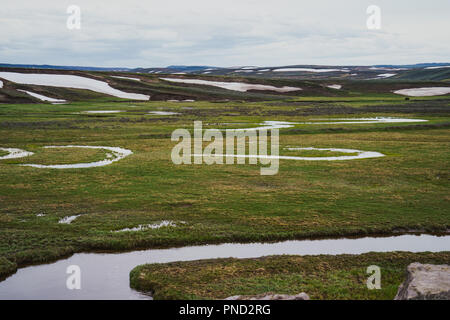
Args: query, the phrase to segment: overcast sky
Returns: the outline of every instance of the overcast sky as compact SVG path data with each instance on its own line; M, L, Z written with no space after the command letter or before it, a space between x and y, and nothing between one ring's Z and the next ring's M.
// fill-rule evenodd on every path
M450 62L450 0L372 0L316 0L312 1L294 0L167 0L163 1L149 0L34 0L2 0L0 14L0 62L11 63L127 67L153 67L180 64L222 66L272 66L302 64L341 65L403 64L426 62ZM369 30L366 25L368 6L373 4L381 7L381 30ZM69 16L66 12L68 5L78 5L81 9L81 30L69 30L65 25Z

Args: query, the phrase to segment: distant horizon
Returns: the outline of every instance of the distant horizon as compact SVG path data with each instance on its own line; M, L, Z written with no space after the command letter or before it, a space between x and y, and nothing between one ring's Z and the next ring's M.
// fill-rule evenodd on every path
M89 64L91 65L68 65L45 63L41 64L31 63L12 63L0 62L0 67L10 66L13 67L27 66L38 67L63 67L67 68L71 67L76 68L87 68L110 69L126 69L130 70L139 69L154 69L159 68L164 69L180 67L180 68L187 67L212 68L227 69L232 69L245 67L266 68L306 66L331 67L343 67L347 66L358 67L385 66L407 67L408 66L437 65L450 65L450 62L424 62L401 64L389 63L360 65L358 64L303 64L276 65L275 64L269 65L258 65L260 66L252 65L218 66L195 64L179 64L163 66L140 66L136 67L124 66L100 66Z

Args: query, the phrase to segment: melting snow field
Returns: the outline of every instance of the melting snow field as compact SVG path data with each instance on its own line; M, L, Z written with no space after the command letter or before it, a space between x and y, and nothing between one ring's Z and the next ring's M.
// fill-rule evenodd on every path
M240 69L242 70L236 70L232 72L234 73L251 73L255 71L253 70L244 70Z
M323 69L305 68L278 68L280 69L275 69L271 71L274 72L313 72L317 73L332 72L349 72L349 70L345 69Z
M21 149L13 148L0 148L1 151L9 152L9 154L4 156L0 156L0 160L8 159L12 159L25 157L30 156L34 154L33 152L29 152Z
M329 88L338 90L342 88L342 85L334 84L332 85L328 85L327 87Z
M192 84L206 85L218 87L229 90L237 91L241 92L245 92L249 90L263 90L281 92L281 93L302 90L301 88L284 86L285 87L276 87L268 85L252 84L236 82L223 82L211 81L195 79L189 79L167 78L160 78L163 80L171 82L183 83Z
M396 68L380 67L372 67L368 69L371 70L381 70L396 71L407 70L407 68Z
M162 111L152 111L147 114L156 115L168 115L166 116L172 115L176 115L181 114L176 112Z
M446 68L450 68L450 66L433 66L431 67L427 67L424 69L435 69Z
M0 88L3 88L3 81L0 80Z
M422 88L403 89L399 90L393 92L396 94L418 97L425 96L433 96L449 94L450 92L450 87L424 87Z
M28 94L29 95L34 97L42 101L47 101L55 103L61 103L66 102L66 100L60 99L51 98L46 96L28 91L19 89L17 90Z
M0 77L16 83L24 84L48 86L69 88L84 89L93 91L125 99L142 100L149 101L150 96L141 94L129 93L113 88L106 82L84 77L72 75L52 74L36 74L26 73L4 72L0 72Z
M95 162L87 163L68 164L58 165L51 165L29 164L24 164L21 166L26 166L38 168L62 169L83 168L88 168L104 166L120 160L132 154L133 152L127 149L117 147L95 146L83 146L70 145L66 146L47 146L43 148L76 148L99 149L104 149L109 151L112 153L107 155L107 159Z
M141 79L139 78L126 77L122 76L111 76L111 77L119 79L132 80L137 81L141 81Z
M384 74L378 74L377 77L382 78L388 78L396 75L396 73L386 73Z
M130 228L125 228L120 230L112 231L113 232L131 232L144 231L150 229L158 229L164 227L176 227L176 225L173 221L169 221L165 220L159 223L155 224L140 225L136 227Z
M63 218L58 221L59 224L69 224L82 215L75 215L73 216L67 216Z

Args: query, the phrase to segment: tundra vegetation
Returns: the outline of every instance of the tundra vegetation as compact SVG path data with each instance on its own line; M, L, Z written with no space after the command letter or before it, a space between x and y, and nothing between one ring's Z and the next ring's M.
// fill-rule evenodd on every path
M0 92L0 148L21 148L34 154L28 157L0 160L0 275L5 277L26 264L47 262L76 252L102 250L124 250L228 242L245 242L359 235L394 234L412 231L446 233L450 227L449 193L450 95L406 98L391 91L415 87L446 86L446 82L395 80L372 81L268 79L214 76L204 78L213 81L243 81L279 87L299 87L304 90L283 93L260 91L237 92L215 87L162 81L158 76L139 74L117 74L122 76L138 78L142 81L112 77L106 72L71 72L104 81L121 91L151 95L150 101L130 101L87 90L18 84L5 80ZM223 260L202 262L177 264L145 267L142 285L134 276L133 285L146 288L148 272L157 272L154 285L159 297L219 298L235 294L252 294L278 290L293 294L299 287L287 288L298 279L313 298L391 298L395 293L394 287L401 282L401 271L408 261L448 263L448 254L374 254L357 257L274 257L256 260ZM193 132L193 121L202 121L204 129L223 129L255 127L266 121L313 122L317 119L393 117L429 120L421 123L326 124L297 124L290 128L280 129L280 155L311 157L340 156L335 152L308 150L288 151L285 147L339 148L381 152L386 157L345 161L302 161L280 160L278 175L260 176L260 166L247 164L231 165L175 165L171 160L171 150L176 144L170 134L179 127ZM102 167L59 170L21 166L30 163L46 165L95 162L106 158L108 150L70 148L48 149L43 146L81 145L120 147L134 152L124 159ZM366 275L359 272L365 262L378 263L389 270L384 291L377 293L364 293L360 290L353 291ZM179 289L191 276L181 279L177 277L192 270L197 274L206 271L201 281L207 281L212 270L241 276L208 285ZM26 90L69 102L59 105L44 103L16 89ZM172 220L175 226L145 229L135 232L111 232ZM68 225L58 223L63 217L81 215ZM94 110L121 110L121 113L86 113ZM326 84L341 84L343 89L326 88ZM173 112L173 114L148 114L153 111ZM175 266L181 275L174 274Z

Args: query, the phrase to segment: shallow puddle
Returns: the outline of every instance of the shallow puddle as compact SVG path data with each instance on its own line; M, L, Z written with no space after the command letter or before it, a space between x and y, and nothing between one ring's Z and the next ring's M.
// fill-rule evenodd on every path
M355 155L339 156L307 157L293 156L257 155L235 154L214 154L210 156L214 159L220 157L246 158L269 159L291 160L314 161L332 161L349 160L362 159L384 157L385 155L381 153L372 151L364 151L353 149L325 148L303 147L289 147L285 150L294 151L324 151L345 153L352 154L357 154ZM193 154L194 157L203 156L199 154L198 154ZM204 158L208 157L207 155L203 155Z
M161 111L152 111L147 114L154 115L168 115L166 116L172 115L176 115L181 114L177 112Z
M428 122L428 120L420 119L393 118L390 117L378 117L374 118L342 118L320 119L313 119L313 121L303 122L274 121L265 121L261 123L258 127L233 129L237 131L258 130L263 130L278 129L291 128L297 125L312 125L345 124L365 124L388 123L407 123L424 122Z
M93 114L103 114L118 113L125 112L121 110L92 110L88 111L84 111L80 113Z

